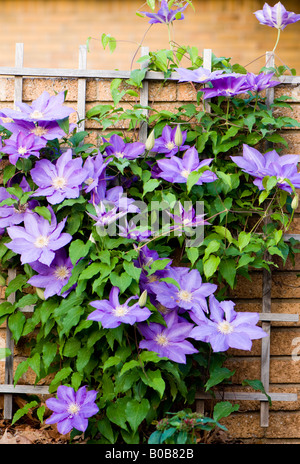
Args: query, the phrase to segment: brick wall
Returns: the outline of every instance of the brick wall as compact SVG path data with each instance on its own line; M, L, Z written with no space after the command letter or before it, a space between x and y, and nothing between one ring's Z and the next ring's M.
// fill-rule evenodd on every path
M25 66L34 67L49 67L76 68L78 63L78 46L86 43L88 36L97 39L90 42L91 52L88 57L88 67L95 69L128 69L136 49L148 26L147 19L138 17L134 14L144 4L141 0L1 0L0 56L0 66L13 66L15 42L25 43ZM272 50L276 39L276 30L259 24L252 12L262 8L265 0L194 0L195 12L190 8L185 11L186 20L174 22L174 41L182 45L195 45L201 51L205 48L211 48L217 56L232 57L233 61L245 65L259 57L267 50ZM299 40L300 21L284 29L277 52L278 58L291 67L295 67L300 72L300 58L297 44ZM168 46L168 37L167 30L163 25L155 24L145 38L144 45L153 50ZM99 41L102 33L110 34L119 40L116 51L112 54L108 51L104 51ZM285 0L284 5L290 11L299 12L299 2L295 0ZM251 65L251 69L255 72L265 63L262 58Z
M298 402L274 402L270 410L270 423L268 428L260 428L259 415L259 403L254 401L240 401L240 411L222 421L227 425L232 436L253 443L300 443L300 363L292 359L293 341L300 336L300 323L273 322L271 332L271 355L270 380L272 392L298 393L299 398ZM289 262L285 269L274 270L272 288L272 313L300 313L300 282L296 275L300 273L300 256L297 254L295 267ZM236 369L231 390L238 391L241 387L242 380L260 378L260 341L254 341L252 350L249 354L241 351L231 350L227 366L231 369ZM164 87L152 80L149 84L150 101L155 107L174 108L185 102L194 101L195 93L190 84L177 84L173 81ZM44 89L50 92L68 90L67 105L76 109L77 91L77 79L30 79L25 78L23 82L23 101L30 101L38 97ZM241 277L231 296L237 303L237 310L262 312L262 274L254 271L251 282ZM110 81L105 79L87 79L87 87L86 110L99 103L106 103L110 101ZM300 121L300 85L281 85L276 88L276 94L290 94L293 111L288 114ZM13 106L13 78L1 78L0 79L0 108ZM290 144L289 149L283 148L282 153L300 154L300 129L282 131ZM26 346L23 342L16 347L14 362L15 367L27 355ZM96 144L100 131L93 122L87 122L86 128L90 133L89 138ZM291 232L300 232L300 206L296 213ZM34 384L34 374L29 371L18 383ZM5 325L0 327L0 347L5 347ZM4 362L0 360L0 383L4 383ZM4 288L1 288L0 301L4 298ZM128 100L124 105L129 104Z

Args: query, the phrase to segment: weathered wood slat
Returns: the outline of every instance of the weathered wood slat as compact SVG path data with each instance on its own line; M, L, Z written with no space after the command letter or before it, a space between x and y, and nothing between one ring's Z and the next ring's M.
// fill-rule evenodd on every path
M246 400L251 401L255 401L268 402L268 398L263 393L253 392L224 392L216 391L214 393L216 400L227 400L231 401L236 400L240 400L244 401ZM269 391L268 395L270 396L272 402L279 401L292 402L297 401L297 393L270 393ZM196 399L201 399L203 400L208 399L212 399L212 395L208 393L204 393L198 392L196 395Z
M145 107L148 106L149 102L149 87L148 82L147 80L143 82L143 86L140 90L140 104ZM148 126L147 122L143 121L140 126L139 133L139 140L141 143L145 143L147 139L148 135ZM149 48L147 47L142 47L141 50L141 56L145 56L149 54ZM142 62L141 67L141 69L144 69L148 64L148 62ZM148 116L148 110L144 108L143 113L146 116Z
M10 355L5 358L5 384L13 384L13 368L14 346L14 341L10 330L7 323L6 332L6 348L10 350ZM3 415L4 419L12 419L12 395L7 392L4 396L4 406ZM16 276L16 271L11 269L8 272L8 283L13 280ZM7 301L13 304L15 301L15 293L12 293L8 296Z
M8 384L1 384L0 387L0 394L4 393L12 395L13 394L49 394L49 388L48 386L20 385L16 385L16 386Z

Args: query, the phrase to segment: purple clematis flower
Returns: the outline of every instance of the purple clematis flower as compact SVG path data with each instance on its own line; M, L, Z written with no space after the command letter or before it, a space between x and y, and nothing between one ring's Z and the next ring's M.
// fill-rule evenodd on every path
M35 200L30 200L26 203L20 205L19 199L15 195L11 195L4 187L0 187L0 204L3 200L10 199L16 200L13 205L6 205L0 206L0 227L5 228L14 225L20 224L24 219L24 215L31 212L39 203ZM23 178L19 185L24 192L30 192L30 187L28 183L24 177Z
M109 143L110 145L105 148L105 150L108 156L113 156L117 158L132 160L137 158L142 155L145 151L145 146L142 142L125 143L121 137L116 134L111 136L109 141L103 138L104 143Z
M94 157L88 157L85 162L83 169L87 172L85 182L86 186L84 189L86 193L90 192L98 187L99 183L105 181L105 170L107 166L111 160L109 159L104 162L102 154L98 152L98 155Z
M51 97L48 92L44 91L31 105L21 102L16 103L16 105L19 109L19 111L16 110L6 109L1 110L4 115L13 119L14 120L19 120L36 122L43 121L55 121L67 118L74 111L73 109L63 105L65 99L64 92L61 92Z
M102 200L104 204L110 207L115 208L120 211L125 211L131 213L140 212L140 208L135 204L135 200L131 198L128 198L126 194L121 186L116 186L106 190L105 195L101 200Z
M100 321L104 329L105 328L116 328L122 323L133 325L137 322L141 322L147 320L152 313L147 307L140 307L138 303L129 306L129 302L134 299L138 299L138 296L133 296L129 298L122 305L119 301L119 293L120 291L118 287L112 287L109 297L109 300L97 300L90 303L96 310L91 313L87 318L87 320Z
M67 233L61 233L65 225L67 218L57 224L56 218L51 207L48 208L51 214L51 223L46 219L36 213L26 213L24 216L24 227L18 226L12 226L7 228L8 234L12 240L11 242L5 244L8 248L21 255L21 263L23 264L38 261L49 266L55 258L55 251L63 247L72 240L72 236Z
M177 214L172 214L167 212L174 221L174 226L170 226L177 231L177 235L181 235L182 230L185 230L185 228L191 228L210 224L209 222L204 220L205 214L198 214L197 216L192 204L188 210L185 210L180 201L175 205L174 212Z
M125 224L123 225L119 225L119 236L129 239L132 239L138 241L142 241L146 239L151 235L151 231L146 229L143 227L137 227L136 223L132 219L128 224L128 222L125 218Z
M188 4L187 4L180 8L173 10L169 9L167 0L161 0L161 8L157 11L159 12L155 13L141 12L141 13L146 15L150 19L149 23L152 24L159 23L168 24L172 23L175 19L182 20L184 19L184 14L183 16L182 11L184 11Z
M169 182L176 183L186 183L190 173L196 171L200 170L202 167L211 165L212 159L213 158L204 160L200 162L199 159L198 153L195 147L190 147L184 154L182 159L178 157L174 156L170 159L162 159L157 161L157 164L161 171L157 176ZM199 179L196 184L201 185L204 183L216 181L217 177L212 171L206 170L201 175Z
M263 90L280 84L280 82L272 79L274 75L273 73L265 74L266 73L261 73L257 75L253 73L247 73L246 76L246 80L244 86L244 90L247 91L251 91L259 93Z
M57 204L68 198L78 198L80 194L80 189L88 174L86 170L82 168L82 159L78 158L72 159L72 151L70 148L58 158L55 165L46 159L37 162L35 166L31 171L32 179L39 188L35 192L32 196L45 196L50 204Z
M0 124L5 128L13 133L11 137L15 137L20 131L27 135L34 134L37 138L41 138L47 141L57 139L63 138L66 134L63 129L60 128L59 124L55 121L40 121L38 124L33 122L29 121L16 120L15 122L4 122ZM75 124L72 124L70 128L70 132L75 128Z
M267 3L264 4L263 9L255 12L254 13L260 24L269 26L277 29L282 30L289 24L294 23L300 20L300 14L296 14L292 12L287 11L283 5L279 2L272 7Z
M155 142L154 146L151 151L153 152L162 153L166 156L172 156L178 154L179 151L183 151L188 149L190 145L184 145L187 135L187 131L182 131L182 142L181 146L177 146L175 142L176 127L172 129L170 126L165 126L162 131L161 137L157 138Z
M300 155L283 155L281 156L274 150L268 152L263 155L256 149L245 144L243 146L243 156L231 156L232 161L240 167L244 172L248 173L256 178L253 183L261 190L265 190L262 182L264 177L269 176L273 177L273 176L277 177L278 182L277 185L280 189L284 190L290 193L292 192L292 188L285 179L289 179L296 189L300 187L300 174L298 171L297 166L300 160Z
M179 289L175 284L163 281L158 283L153 287L156 295L156 299L164 306L171 309L178 307L183 310L187 310L195 313L196 314L209 311L208 310L206 298L215 292L217 288L217 285L209 283L203 283L201 276L198 270L184 267L171 267L166 273L164 277L170 278L178 283Z
M217 76L217 78L212 81L212 88L209 87L200 89L204 93L203 99L206 99L220 96L231 97L243 93L245 90L246 75L231 75L225 74L223 77Z
M178 82L188 82L201 83L203 84L208 82L221 75L223 75L223 71L221 70L213 71L213 72L203 67L196 68L198 69L193 70L182 68L175 68L175 69L178 73L180 77L179 76Z
M99 410L99 409L95 402L97 395L97 391L93 390L87 391L86 386L80 387L76 393L72 387L60 385L57 390L57 399L53 398L46 399L46 404L49 409L53 411L53 414L46 420L46 424L53 424L57 423L57 431L62 434L67 434L74 428L77 430L84 432L87 428L88 424L88 418L96 414Z
M139 324L138 328L140 332L145 339L140 341L139 348L155 352L161 357L165 357L175 362L186 364L186 355L197 353L198 351L190 342L185 339L189 337L194 325L186 321L179 317L176 311L172 311L164 316L167 327L159 323Z
M266 332L261 328L256 325L259 319L258 313L243 312L237 313L234 309L235 304L231 301L224 301L220 303L212 294L209 299L210 314L209 319L204 313L195 315L196 314L190 313L191 319L198 325L192 329L190 336L196 340L200 340L210 344L214 352L222 352L228 350L228 347L245 350L251 350L253 339L260 339L267 336Z
M107 210L105 205L102 201L98 205L94 205L96 215L90 213L86 213L95 221L94 226L102 228L104 228L115 222L120 218L126 215L128 211L118 211L118 208L115 207Z
M61 293L62 288L67 284L71 275L73 267L71 260L66 254L66 250L62 248L55 253L55 257L49 266L48 266L37 261L37 262L30 263L31 268L38 273L38 274L31 277L28 281L29 284L39 288L44 288L44 297L46 299L54 295L61 295L64 299L72 289L70 289L62 294Z
M5 146L1 148L1 152L8 154L10 163L16 165L19 158L23 159L28 158L32 155L38 157L40 156L39 150L45 147L47 142L44 140L36 138L34 134L29 134L27 135L20 131L16 137L11 137L5 141Z

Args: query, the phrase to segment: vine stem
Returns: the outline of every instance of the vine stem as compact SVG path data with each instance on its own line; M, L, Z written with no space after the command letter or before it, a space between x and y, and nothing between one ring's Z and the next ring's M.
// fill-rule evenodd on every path
M273 49L273 53L275 52L275 48L276 49L279 42L281 29L279 28L278 27L277 39L275 45Z

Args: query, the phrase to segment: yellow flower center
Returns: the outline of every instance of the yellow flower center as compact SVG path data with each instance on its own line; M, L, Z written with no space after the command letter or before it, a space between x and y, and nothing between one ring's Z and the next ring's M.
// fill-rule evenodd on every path
M41 236L37 237L34 243L35 247L39 248L43 248L47 246L49 242L49 238L47 236L39 235Z
M167 346L169 344L169 340L168 339L165 335L161 334L159 334L155 337L155 341L161 346Z
M115 157L120 158L124 158L125 154L122 152L116 152L115 155Z
M56 278L56 279L60 280L64 280L69 277L70 273L69 269L65 266L58 266L55 271L54 274Z
M129 308L125 306L121 305L113 309L113 311L112 311L115 317L123 317L129 312Z
M27 148L25 147L19 147L18 149L18 153L19 155L23 155L27 152Z
M185 169L183 171L182 170L180 174L183 175L181 176L187 179L190 173L191 172Z
M165 144L165 147L170 150L173 150L171 149L175 148L175 144L171 141L169 141L169 142Z
M67 184L67 180L63 177L57 177L52 180L52 187L56 190L58 190L64 188Z
M159 280L157 276L153 275L149 276L147 279L148 283L152 283L157 281Z
M80 406L79 405L75 403L71 403L68 408L67 410L73 417L73 415L77 415L78 414L80 410Z
M218 331L223 334L229 334L233 332L234 328L228 321L223 321L219 323L218 324Z
M34 110L30 115L31 118L34 119L42 119L43 117L43 113L37 110Z
M180 300L186 302L191 302L192 300L192 293L189 292L185 290L182 290L178 292L177 295L179 299Z
M31 131L34 135L38 136L42 136L46 134L48 131L48 129L41 127L38 126L36 127Z
M88 185L91 185L94 181L95 180L91 177L90 177L84 182Z

